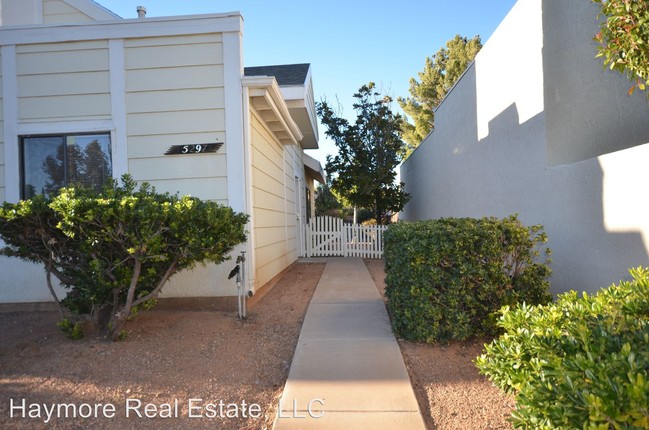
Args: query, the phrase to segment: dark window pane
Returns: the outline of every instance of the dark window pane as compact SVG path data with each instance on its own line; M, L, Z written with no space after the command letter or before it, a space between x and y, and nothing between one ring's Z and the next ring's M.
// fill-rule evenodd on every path
M22 138L22 154L23 158L22 173L23 181L22 198L28 199L37 194L54 195L61 187L78 185L99 189L112 177L111 146L109 134L85 135L35 136Z
M32 197L37 194L52 195L65 184L65 174L63 166L64 161L63 146L63 137L31 137L23 139L23 170L24 174L23 179L23 198L27 199Z

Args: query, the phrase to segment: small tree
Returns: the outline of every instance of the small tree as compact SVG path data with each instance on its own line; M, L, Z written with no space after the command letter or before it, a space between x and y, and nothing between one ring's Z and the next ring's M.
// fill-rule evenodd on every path
M316 216L327 215L331 215L332 213L336 213L342 210L343 206L331 190L329 184L319 184L316 189L315 202L315 208Z
M247 240L244 229L248 218L245 214L235 213L231 208L189 197L158 193L147 183L138 186L130 177L124 176L120 187L114 180L100 192L90 189L63 188L58 195L50 199L40 196L33 200L4 205L0 213L0 233L8 245L3 253L46 264L47 278L53 273L70 292L62 303L75 314L88 314L114 340L119 338L126 322L138 308L156 298L167 281L176 273L193 267L198 263L220 263L229 258L228 253L238 244Z
M354 96L357 100L353 106L357 113L357 118L354 124L336 114L326 102L317 103L317 111L322 123L326 128L325 134L333 140L339 150L337 155L327 157L326 171L331 178L331 187L333 192L347 201L350 205L371 210L379 224L389 223L389 213L400 211L410 198L404 190L404 183L395 183L396 175L395 168L400 163L405 145L400 136L402 117L393 113L390 107L392 101L390 97L381 97L380 93L374 90L375 84L371 82L362 86Z
M446 42L446 47L442 47L431 57L426 57L424 70L418 73L418 81L415 77L410 79L410 97L405 98L399 97L398 102L406 114L413 120L414 124L403 121L403 138L408 144L408 154L414 150L434 127L434 111L452 87L464 72L482 47L480 36L469 39L457 35L452 39Z
M636 88L646 92L649 78L649 2L645 0L592 0L600 5L600 12L598 18L603 15L605 19L601 20L600 31L594 38L600 44L596 57L603 57L604 65L625 75L633 84L629 90L629 94L633 93Z

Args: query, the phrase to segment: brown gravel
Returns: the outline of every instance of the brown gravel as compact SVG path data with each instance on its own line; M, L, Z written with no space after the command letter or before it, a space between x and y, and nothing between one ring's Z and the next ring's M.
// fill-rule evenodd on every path
M123 342L108 342L96 339L68 340L54 327L59 315L53 312L0 313L0 428L30 429L39 428L74 429L80 428L107 429L189 428L258 429L272 428L280 395L284 386L307 306L324 268L324 264L296 264L250 312L247 321L238 321L235 314L201 311L169 311L155 310L141 314L126 327L130 334ZM100 418L55 418L45 424L46 418L10 418L10 399L16 402L51 404L74 403L79 409L79 413L88 414L81 405L111 404L115 406L115 413L99 411ZM213 403L220 414L219 401L224 403L223 414L239 415L239 418L190 418L188 409L189 399L203 399L203 404ZM261 417L257 418L241 418L243 401L259 405ZM125 418L127 400L134 406L139 399L142 403L140 418L131 413L129 418ZM144 413L147 402L158 410L158 418L147 418ZM178 417L161 418L171 409L173 416L178 401Z
M241 322L232 314L203 311L172 311L154 310L140 315L128 325L129 336L125 341L112 343L92 338L79 341L69 341L54 327L59 315L53 312L0 313L0 428L23 429L47 428L64 429L88 428L93 429L205 428L258 430L271 428L307 307L324 268L324 264L296 264L250 312L248 320ZM504 396L476 371L472 361L481 351L483 342L466 342L442 347L400 341L401 349L428 429L511 429L506 419L514 405L512 399ZM54 418L45 425L44 418L9 418L10 398L17 402L51 404L111 404L115 406L115 416L111 418ZM239 405L238 418L189 418L188 400L198 398L213 404L224 403L223 413L228 413L228 404ZM147 403L158 409L158 418L125 417L125 402L130 399L133 405L138 399L142 402L141 413ZM384 292L384 275L382 260L365 260L379 291ZM241 404L258 404L262 413L260 418L241 418ZM169 404L173 413L176 400L178 404L178 417L161 418Z
M513 398L503 394L478 372L472 361L482 353L483 346L487 339L455 343L445 346L422 344L399 340L400 348L410 376L418 402L428 429L447 430L456 429L463 430L512 429L511 424L507 420L514 405ZM364 260L382 296L385 288L385 276L383 260Z

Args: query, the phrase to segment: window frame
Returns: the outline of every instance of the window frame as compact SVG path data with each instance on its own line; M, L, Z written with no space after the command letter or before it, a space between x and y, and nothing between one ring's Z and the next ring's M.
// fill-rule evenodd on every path
M95 130L97 131L46 133L29 133L18 135L19 163L19 198L24 201L25 197L25 139L36 138L62 138L62 145L66 145L67 138L71 136L85 136L102 135L107 137L109 142L110 147L107 154L110 158L111 166L111 173L110 177L114 177L113 144L113 133L109 130ZM68 186L67 151L63 151L64 182L64 186Z

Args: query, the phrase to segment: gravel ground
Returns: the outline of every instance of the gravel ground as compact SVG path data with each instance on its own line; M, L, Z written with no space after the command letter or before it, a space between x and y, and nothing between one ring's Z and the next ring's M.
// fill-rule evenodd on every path
M112 342L96 339L68 340L54 327L59 315L54 312L0 313L0 428L23 429L49 428L60 429L126 429L175 428L263 429L272 428L280 395L283 389L308 303L324 268L324 264L295 264L272 290L251 310L248 320L238 321L235 314L202 311L152 311L142 313L126 327L130 334L124 342ZM52 418L48 423L45 408L31 410L30 404L60 405L76 404L78 414L89 418ZM25 416L32 411L33 417L23 417L20 408L14 410L14 418L10 417L11 400L19 408L25 400ZM192 404L196 409L189 410L190 399L197 399Z
M474 341L459 342L445 346L422 344L399 340L401 351L409 373L418 402L428 429L447 430L455 429L462 430L474 429L481 430L512 429L511 424L507 420L514 406L513 398L503 394L478 372L472 361L482 353L483 346L487 339L479 339ZM383 260L365 260L367 266L382 296L385 288L385 277Z
M123 342L109 342L94 338L72 341L64 337L55 326L59 315L54 312L0 313L0 428L15 429L98 429L205 428L258 430L271 428L307 307L325 264L296 264L250 312L247 321L238 321L234 313L154 310L140 315L128 325L129 336ZM472 361L481 352L483 341L466 342L445 346L433 346L400 341L401 350L428 429L511 429L507 420L514 401L503 395L476 371ZM365 260L380 293L384 288L383 261ZM65 418L65 408L61 417L48 419L46 408L74 405L78 414L89 417ZM9 417L12 401L15 417Z

